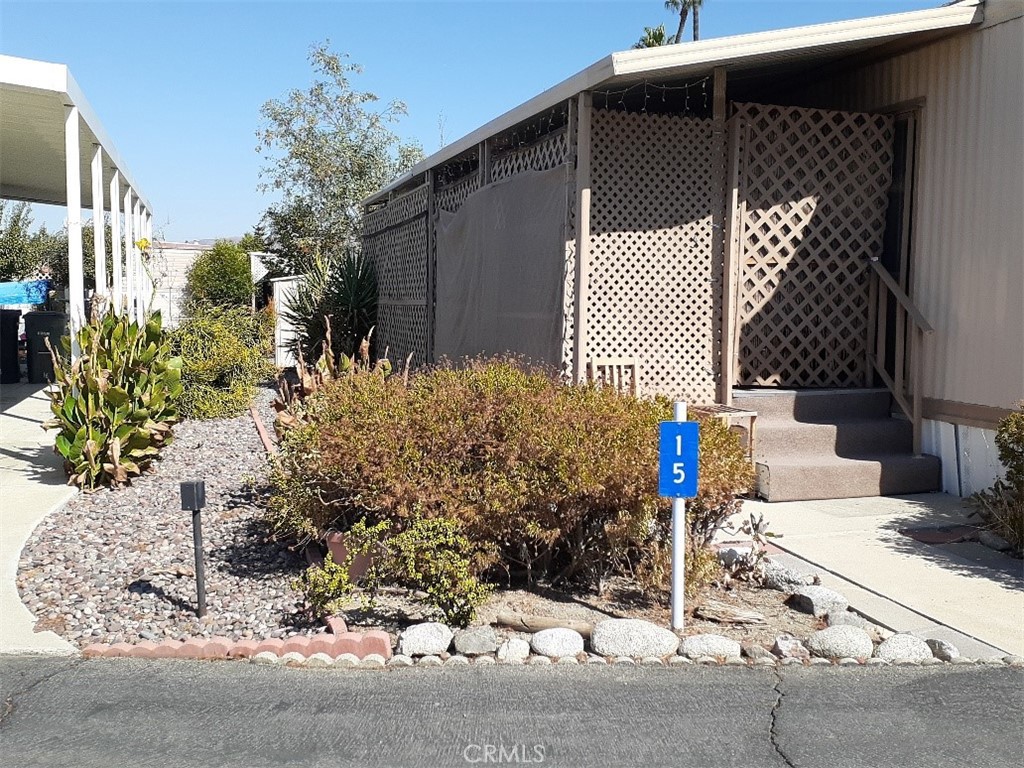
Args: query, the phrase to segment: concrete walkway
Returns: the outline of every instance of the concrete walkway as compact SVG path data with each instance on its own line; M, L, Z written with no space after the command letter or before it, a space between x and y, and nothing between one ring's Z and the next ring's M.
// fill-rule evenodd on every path
M793 557L780 556L779 561L819 573L823 584L844 593L855 610L882 626L923 637L944 639L954 643L966 657L983 658L1008 654L1024 655L1024 562L973 543L924 544L904 534L900 530L949 528L979 524L959 498L943 494L919 494L907 496L776 503L746 502L743 509L764 515L772 532L783 535L771 542Z
M75 490L67 486L61 458L52 451L54 432L43 432L40 425L50 417L49 400L41 385L18 384L0 386L0 653L29 653L72 654L76 649L51 631L34 633L35 619L19 598L15 584L20 553L35 527L52 511L58 508L75 494Z

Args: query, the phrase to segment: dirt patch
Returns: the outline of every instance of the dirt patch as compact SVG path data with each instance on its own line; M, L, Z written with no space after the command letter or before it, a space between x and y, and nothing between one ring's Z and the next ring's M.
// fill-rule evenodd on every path
M742 643L754 643L770 647L776 636L787 633L803 639L824 626L820 619L793 610L784 603L788 594L742 582L734 582L729 589L714 585L687 604L687 617L682 635L709 633L720 634ZM531 591L519 589L498 589L480 609L475 624L495 624L499 614L510 613L542 616L561 620L593 623L610 618L632 618L643 619L668 627L671 619L668 594L657 600L646 599L629 579L617 578L608 580L601 592L591 591L566 592L541 588ZM410 624L435 619L414 594L404 590L388 589L379 594L374 607L368 609L355 605L344 612L350 627L384 629L395 635ZM763 614L765 624L730 624L694 617L692 611L708 600ZM514 636L520 633L495 625L503 635Z

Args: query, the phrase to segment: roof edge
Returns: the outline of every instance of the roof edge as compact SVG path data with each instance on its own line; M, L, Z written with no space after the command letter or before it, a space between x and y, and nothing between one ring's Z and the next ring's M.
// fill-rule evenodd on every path
M936 8L724 37L652 48L613 53L485 124L416 164L411 170L364 200L364 205L380 202L389 194L430 169L450 160L482 141L550 108L559 102L595 88L614 78L690 66L725 66L768 53L820 48L851 41L894 38L915 33L969 26L984 21L984 0L960 0L954 3Z

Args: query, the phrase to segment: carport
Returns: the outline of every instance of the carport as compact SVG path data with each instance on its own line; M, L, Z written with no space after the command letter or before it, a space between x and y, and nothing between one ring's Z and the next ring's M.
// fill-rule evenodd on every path
M136 243L143 239L152 240L152 209L66 65L0 55L0 199L65 206L67 210L69 277L68 293L71 330L79 328L85 319L82 228L83 208L91 210L94 230L96 293L110 300L117 311L129 311L139 319L145 314L152 294L152 283L143 264L143 255ZM104 223L107 212L112 230L112 274L107 275L104 230Z

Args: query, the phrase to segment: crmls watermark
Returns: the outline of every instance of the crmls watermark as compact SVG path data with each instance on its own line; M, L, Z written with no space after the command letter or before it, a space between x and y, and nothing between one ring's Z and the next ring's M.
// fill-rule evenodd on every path
M469 764L542 764L550 754L550 750L544 745L540 744L529 745L525 744L507 745L503 744L471 744L466 746L462 753L463 759Z

